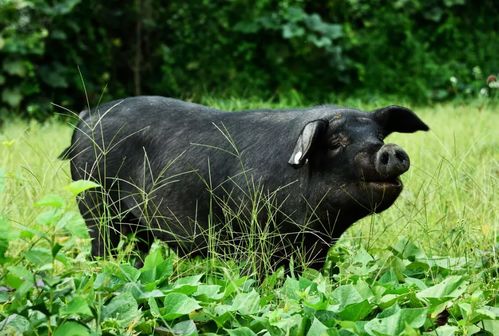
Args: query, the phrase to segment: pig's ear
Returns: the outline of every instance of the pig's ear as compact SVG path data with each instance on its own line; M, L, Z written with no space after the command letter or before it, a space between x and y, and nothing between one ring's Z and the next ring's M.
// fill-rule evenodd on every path
M412 110L400 106L392 105L374 111L373 118L382 128L385 136L393 132L412 133L420 130L428 132L429 128Z
M305 125L300 134L296 142L294 149L288 162L292 167L296 168L300 168L305 164L308 157L312 148L321 134L324 132L327 127L327 121L323 120L316 120L310 122Z

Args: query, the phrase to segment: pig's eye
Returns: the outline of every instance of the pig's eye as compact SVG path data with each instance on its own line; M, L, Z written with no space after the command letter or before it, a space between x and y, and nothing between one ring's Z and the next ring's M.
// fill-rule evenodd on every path
M337 141L331 141L328 145L328 149L331 150L335 150L341 148L342 146L341 142Z
M349 144L349 140L347 136L342 133L340 133L330 139L327 146L329 151L338 151L338 152Z
M333 139L333 140L329 142L327 148L330 153L335 154L339 153L344 147L345 145L338 139Z

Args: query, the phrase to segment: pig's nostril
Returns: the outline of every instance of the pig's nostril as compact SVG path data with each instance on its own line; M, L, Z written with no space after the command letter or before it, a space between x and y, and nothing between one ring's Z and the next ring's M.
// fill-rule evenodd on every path
M384 165L388 164L389 160L389 154L386 152L385 152L381 155L380 160L380 162Z
M396 152L395 156L398 161L403 162L406 160L406 155L403 153L399 151L397 152Z

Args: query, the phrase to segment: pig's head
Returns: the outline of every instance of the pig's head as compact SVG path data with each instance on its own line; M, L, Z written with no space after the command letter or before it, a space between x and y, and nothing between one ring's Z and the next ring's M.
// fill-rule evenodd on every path
M410 163L408 154L400 147L394 144L385 144L383 139L393 132L412 133L420 130L427 131L429 127L409 109L397 106L390 106L368 113L347 109L335 109L318 119L305 123L288 163L296 169L309 169L310 182L319 193L329 193L323 200L331 208L337 209L353 221L372 213L381 212L393 204L403 188L399 176L409 169Z

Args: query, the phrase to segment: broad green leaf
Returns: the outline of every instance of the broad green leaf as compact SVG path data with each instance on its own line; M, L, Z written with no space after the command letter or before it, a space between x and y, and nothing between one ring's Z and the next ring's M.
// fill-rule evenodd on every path
M284 313L281 311L276 311L280 317L277 319L273 319L269 321L272 326L275 326L283 330L285 335L286 335L290 334L290 330L296 328L297 328L301 325L303 318L300 314L289 315Z
M421 299L423 298L434 299L444 299L455 298L463 294L467 287L467 283L463 276L452 275L448 277L438 284L423 290L416 294L417 297Z
M490 332L492 336L493 335L499 335L499 319L498 321L496 316L496 320L483 320L483 322L484 330Z
M195 324L192 320L188 320L180 322L173 326L172 330L174 334L174 335L189 336L197 336L198 334L197 328Z
M108 319L114 319L118 321L119 325L124 326L128 325L132 320L137 319L141 316L141 312L138 308L138 305L132 294L128 293L121 293L112 299L108 304L103 307L102 312L102 316L103 320Z
M57 221L56 226L56 230L66 230L70 232L72 236L83 238L88 238L88 230L85 225L85 223L80 213L73 211L65 211L61 218Z
M347 285L340 286L334 290L332 294L332 298L339 304L339 308L342 309L342 308L352 304L359 303L365 300L367 298L362 297L354 285L349 284Z
M151 315L155 318L160 318L161 316L161 314L155 298L151 297L147 300L149 306Z
M427 288L426 284L421 280L416 278L407 277L404 281L406 283L415 287L418 289L423 290Z
M248 293L238 293L234 299L232 305L233 309L238 311L240 314L245 315L255 314L259 312L260 308L260 296L254 289Z
M151 291L146 291L142 293L141 292L140 299L158 298L161 298L166 296L166 294L160 290L156 289L155 289Z
M173 287L172 291L186 294L187 295L192 295L195 291L196 293L197 288L200 284L200 281L203 276L203 274L199 274L201 275L197 275L189 276L177 279L174 284Z
M258 334L255 334L252 330L247 327L240 327L236 329L225 329L230 336L255 336Z
M26 259L38 267L39 267L52 263L52 253L49 249L41 247L35 247L31 249L27 251L26 251L24 255Z
M356 252L353 258L352 259L353 263L357 263L363 265L361 266L365 266L374 261L374 258L362 247L360 247Z
M165 280L169 278L173 273L173 256L169 256L165 259L163 256L163 249L161 245L154 243L151 248L147 256L144 261L144 264L140 271L141 272L140 279L143 283L147 284L151 283L153 285L148 289L151 290L156 289L156 284Z
M11 88L4 88L2 92L2 100L13 108L14 108L18 107L23 98L21 91L18 87L15 87Z
M85 298L81 296L75 296L68 304L60 308L59 314L63 317L74 315L85 316L91 316L93 315L91 310Z
M323 324L329 328L335 327L336 323L336 319L338 318L337 314L331 311L327 310L321 310L323 311L318 311L314 314L317 319Z
M64 188L69 191L74 195L72 196L76 196L82 192L93 188L97 188L101 186L100 185L92 181L86 180L78 180L71 183L67 186Z
M134 282L138 280L141 274L140 270L129 264L121 264L120 266L119 264L119 269L121 272L120 276L126 281L130 282Z
M34 274L23 266L11 266L7 268L8 271L5 279L5 283L10 287L17 289L19 293L19 291L27 285L29 285L28 291L34 284Z
M161 309L161 312L164 319L168 320L172 320L183 315L186 315L196 310L201 308L197 300L191 298L184 294L180 293L170 293L165 296L164 301L164 308Z
M304 306L311 308L315 310L323 310L327 308L328 306L328 301L325 296L326 295L320 294L316 294L318 295L308 295L304 298L303 303Z
M498 318L497 314L494 311L494 307L486 307L488 306L482 308L474 309L472 305L468 303L462 302L457 304L460 309L461 313L465 319L470 323L475 323L482 320L489 319L494 319Z
M12 60L5 60L3 63L3 70L10 75L22 77L26 76L31 65L28 61L10 59Z
M200 275L195 275L191 276L183 277L176 280L173 286L175 288L181 287L185 285L188 285L197 287L200 283L200 281L203 276L203 274L198 274Z
M337 313L340 318L344 320L357 321L364 319L373 310L373 306L366 300L358 303L348 305L344 307L340 310Z
M202 284L197 287L196 291L193 295L197 297L199 297L200 300L204 301L208 299L209 300L219 300L223 298L223 294L221 291L221 286L217 285L208 285Z
M315 317L307 333L307 336L319 336L328 335L327 330L330 329L323 324L316 318Z
M459 335L458 330L459 332L459 328L456 326L444 325L435 329L434 331L426 333L423 333L423 335L432 336L452 336Z
M47 195L37 202L36 201L35 206L40 207L48 206L49 207L58 208L56 209L64 208L66 204L64 199L61 197L57 195Z
M60 210L53 209L49 209L49 210L43 212L38 215L35 220L37 224L38 224L42 227L53 227L60 218L62 214Z
M54 244L51 249L51 251L52 259L53 257L54 259L62 248L64 246L58 243L54 243Z
M62 324L58 327L57 327L53 335L56 336L85 336L90 335L88 328L81 324L73 321L67 321Z
M410 241L406 237L402 237L394 246L390 247L392 251L402 259L408 259L412 261L419 259L426 258L424 251L418 246Z
M281 291L285 296L291 299L298 300L300 299L300 296L297 294L301 291L299 281L293 278L289 277L287 277Z
M21 335L26 332L30 331L30 322L24 317L20 315L16 314L12 314L7 317L2 321L0 321L0 331L7 335Z
M406 328L406 326L417 329L423 326L425 322L427 314L427 308L408 308L406 309L401 309L389 316L380 318L379 316L365 324L365 331L370 335L374 336L387 335L385 336L400 335Z

